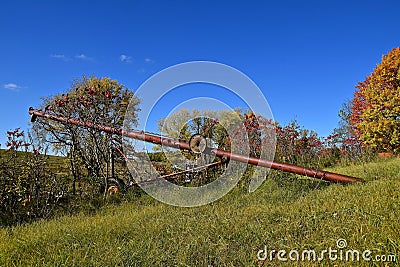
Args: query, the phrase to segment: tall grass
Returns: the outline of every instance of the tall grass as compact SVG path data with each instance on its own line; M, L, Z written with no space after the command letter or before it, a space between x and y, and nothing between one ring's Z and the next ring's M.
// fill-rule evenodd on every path
M243 194L241 190L234 190L220 200L205 206L193 208L182 208L165 205L147 196L131 197L137 201L115 205L108 205L92 216L81 214L74 216L66 216L48 221L42 221L27 225L0 229L0 266L277 266L281 265L290 266L334 265L343 266L386 266L382 263L361 261L357 262L332 261L313 262L305 261L284 263L276 260L257 261L257 252L266 246L270 250L312 249L321 251L330 247L336 248L336 241L340 238L346 239L348 248L362 251L367 249L372 251L372 255L383 254L394 254L400 257L400 159L388 159L361 165L336 168L335 171L364 178L367 182L348 185L318 183L307 180L298 180L275 172L261 187L251 194ZM391 267L397 263L386 263Z

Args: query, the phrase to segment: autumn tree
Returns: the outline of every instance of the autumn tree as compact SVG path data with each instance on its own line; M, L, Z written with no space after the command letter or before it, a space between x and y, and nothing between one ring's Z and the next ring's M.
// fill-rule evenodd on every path
M80 79L75 80L67 91L51 97L45 98L41 106L42 110L47 113L68 118L72 118L97 124L118 128L122 127L126 111L129 101L133 101L133 107L138 104L139 100L133 96L133 92L118 82L109 78L100 78L84 76ZM97 183L108 177L109 165L113 143L122 143L121 136L110 136L109 134L92 129L65 123L56 122L39 117L33 128L37 138L46 143L51 145L55 152L69 157L71 169L74 178L73 185L73 190L75 191L76 182L82 175L83 170L86 176L91 178L90 182ZM135 116L131 116L131 123L136 123Z
M159 131L163 134L167 136L188 140L194 134L201 134L205 137L217 147L227 150L229 150L229 136L227 130L233 131L236 130L238 124L242 124L243 114L240 112L224 110L219 111L211 110L205 110L201 111L194 109L192 110L182 109L165 118L163 118L158 121ZM160 147L156 146L157 151Z
M391 151L397 153L400 151L400 47L394 49L382 57L382 62L377 65L372 73L363 81L356 86L357 90L351 103L351 114L350 121L362 141L367 145L382 151Z
M218 112L209 110L201 111L194 109L190 111L185 108L173 113L166 118L163 118L158 121L159 131L164 135L170 137L182 139L188 141L193 134L202 134L207 140L208 146L217 146L221 140L215 138L217 137L222 138L224 130L222 126L218 124L217 113ZM185 161L186 159L195 160L202 165L209 160L206 155L199 155L195 154L190 151L181 151L171 148L163 147L163 152L168 156L166 157L174 163ZM160 150L161 146L157 145L152 149Z
M243 111L242 109L238 108L234 110L222 110L218 111L212 110L206 110L200 111L195 109L191 111L184 109L178 111L163 119L158 122L160 132L165 135L188 140L194 134L202 134L208 141L208 145L214 147L227 151L254 157L262 157L262 142L268 141L270 142L275 140L275 133L274 126L271 121L248 110ZM186 158L192 160L197 157L208 157L205 155L194 154L188 151L179 151L175 154L183 154ZM249 165L244 176L248 178L252 176L255 168ZM249 179L243 179L239 186L247 189L248 185ZM274 149L264 149L264 158L266 153L272 153ZM274 147L275 142L268 144L268 148ZM167 148L163 148L164 152L170 153ZM167 156L167 158L174 160L171 156ZM209 162L206 159L202 164ZM161 149L158 145L157 149Z

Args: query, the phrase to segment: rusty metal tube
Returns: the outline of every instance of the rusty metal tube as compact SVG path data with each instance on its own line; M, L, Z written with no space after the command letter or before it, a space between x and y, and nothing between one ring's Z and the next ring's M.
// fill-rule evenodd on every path
M227 152L222 150L216 149L212 149L211 152L216 155L222 157L230 158L232 160L243 162L253 165L256 165L282 171L301 175L320 179L328 181L339 182L343 183L356 182L362 182L363 180L359 178L330 172L321 170L308 168L286 163L271 161L265 159L246 156Z
M271 161L265 159L247 156L229 152L218 149L208 149L203 152L207 154L214 154L217 156L241 162L260 166L282 171L315 178L328 181L344 183L358 182L362 182L362 179L350 176L330 172L321 170L308 168L286 163ZM86 127L109 133L123 136L152 143L185 150L191 150L188 142L171 138L158 136L140 131L123 131L123 130L107 126L95 124L90 122L85 122L72 118L67 118L50 114L30 108L29 113L32 117L32 121L37 117L45 118L60 122L72 124L79 126Z

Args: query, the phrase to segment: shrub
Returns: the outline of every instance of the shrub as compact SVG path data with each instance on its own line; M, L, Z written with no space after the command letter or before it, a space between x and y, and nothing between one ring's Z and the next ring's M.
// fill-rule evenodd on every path
M67 191L67 179L57 179L56 175L48 168L48 157L45 150L42 146L33 143L29 134L27 139L31 142L26 141L25 134L17 128L13 131L7 132L8 138L6 145L7 149L2 151L0 155L0 223L4 225L19 223L28 222L41 218L45 218L51 215L59 202L66 198Z

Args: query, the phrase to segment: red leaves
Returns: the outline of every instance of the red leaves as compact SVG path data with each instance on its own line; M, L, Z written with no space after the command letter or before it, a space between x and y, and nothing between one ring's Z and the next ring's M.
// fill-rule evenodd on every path
M90 106L94 104L94 102L91 97L79 96L75 101L76 104L73 104L72 108L74 109L78 106L82 105L86 107Z
M339 136L339 134L334 134L327 136L325 139L325 141L330 141L330 140L335 138Z
M60 107L64 107L65 106L65 102L61 99L57 99L59 100L55 100L56 105Z
M88 99L84 104L85 106L89 106L93 104L93 101L90 99Z
M256 131L260 129L260 125L259 127L258 121L254 113L245 113L244 115L245 121L244 119L244 124L247 131Z
M77 86L73 92L69 91L69 93L56 96L53 103L54 111L56 113L62 110L56 108L60 108L63 110L62 112L70 110L73 111L77 111L83 108L83 109L88 108L92 106L103 106L107 102L117 97L113 94L113 90L106 88L110 88L110 85L105 84L101 83L96 83L92 85L86 85L81 87ZM51 109L51 105L46 106L46 111Z
M11 140L6 142L6 146L8 147L8 150L18 150L20 146L23 146L23 140Z
M18 133L17 132L16 137L20 137L24 136L24 131Z
M70 101L70 97L69 99L68 95L63 95L62 99L64 103L68 104Z
M7 131L8 139L8 140L5 144L7 148L6 153L10 151L16 151L22 147L23 147L27 150L31 145L31 144L26 142L24 138L23 138L25 135L24 131L20 131L20 128L17 128L12 131Z
M108 89L104 94L104 95L107 99L111 99L113 97L110 91Z
M351 107L350 122L354 129L355 134L367 144L378 148L383 151L388 150L393 151L400 150L400 143L398 139L397 131L393 131L391 127L392 123L400 114L396 110L400 101L400 97L398 93L400 86L400 77L398 71L400 67L400 47L397 47L382 57L382 61L375 67L373 71L363 82L359 82L356 87L357 89L351 102Z
M92 86L88 88L85 88L85 89L89 95L97 95L97 91L95 91L93 86Z
M13 137L14 136L18 137L23 136L24 136L24 131L20 131L22 132L18 131L21 129L19 128L17 128L12 131L7 131L7 135L10 137L8 137L9 139Z
M83 96L79 96L77 100L78 104L82 104L81 105L85 103L85 97Z
M86 86L85 91L88 95L92 97L96 96L99 92L100 91L96 90L94 86L89 86L91 87L87 87ZM100 95L102 95L106 98L108 99L112 99L113 97L113 96L110 90L107 90Z
M71 102L71 100L69 96L63 94L63 95L54 101L56 105L56 106L61 107L66 107L67 104ZM52 106L50 105L46 107L46 110L51 110L52 108Z

